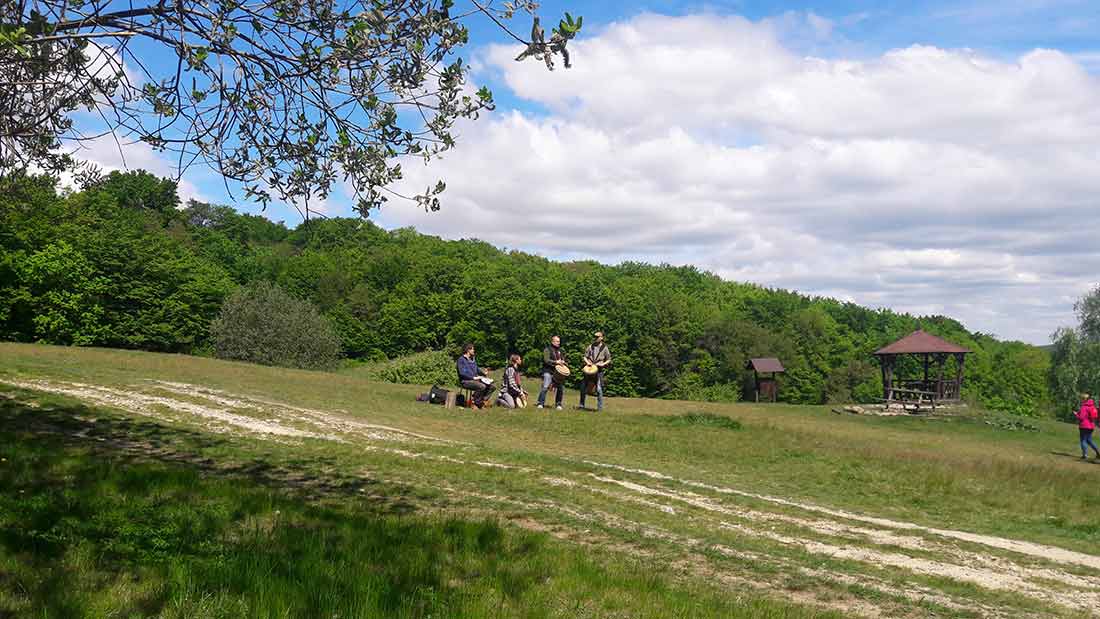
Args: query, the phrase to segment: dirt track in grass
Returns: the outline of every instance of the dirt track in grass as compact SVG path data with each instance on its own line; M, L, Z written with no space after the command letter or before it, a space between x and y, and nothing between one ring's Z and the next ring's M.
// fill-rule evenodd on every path
M470 488L461 478L436 480L435 487L487 509L506 510L517 524L546 531L563 538L627 552L653 552L615 537L617 531L626 539L639 536L657 545L688 573L726 583L782 592L782 596L863 615L893 614L932 615L943 610L976 616L1038 614L1092 613L1100 607L1100 578L1086 574L1100 568L1100 557L1032 542L927 526L802 502L697 480L680 478L659 471L588 460L563 460L540 467L496 461L476 446L406 428L375 424L342 411L319 410L186 383L149 380L123 388L54 380L2 379L8 386L71 397L91 405L114 409L172 424L182 424L222 435L241 436L292 444L304 441L327 441L356 447L376 455L456 467L456 471L471 467L523 479L514 488L544 488L546 495L486 493ZM808 579L807 590L793 590L745 565L754 563L786 576ZM970 598L967 587L1008 595L1003 605ZM848 593L855 588L877 591L881 603ZM738 539L782 551L739 549ZM592 525L610 533L602 538L588 534ZM588 497L573 503L562 496Z

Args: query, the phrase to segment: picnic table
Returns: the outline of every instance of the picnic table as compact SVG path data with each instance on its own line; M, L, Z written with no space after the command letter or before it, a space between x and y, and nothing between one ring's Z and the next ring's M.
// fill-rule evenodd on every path
M936 392L913 388L896 387L890 390L888 396L885 400L886 404L893 403L899 403L905 406L912 406L918 411L924 406L930 407L932 412L935 412L937 395Z

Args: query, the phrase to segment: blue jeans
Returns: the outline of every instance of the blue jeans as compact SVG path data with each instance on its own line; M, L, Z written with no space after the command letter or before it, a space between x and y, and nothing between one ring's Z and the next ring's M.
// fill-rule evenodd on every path
M1093 430L1087 429L1079 428L1080 446L1083 458L1087 457L1087 446L1091 446L1094 452L1096 452L1098 457L1100 457L1100 451L1093 441L1092 436Z
M542 385L538 396L537 403L541 406L545 405L546 396L551 384L553 383L553 375L549 372L542 372ZM560 406L562 405L564 394L562 385L557 385L555 392L555 405Z
M603 370L597 372L594 380L596 381L597 406L597 410L603 410ZM580 407L584 409L587 392L587 385L583 385L580 394Z

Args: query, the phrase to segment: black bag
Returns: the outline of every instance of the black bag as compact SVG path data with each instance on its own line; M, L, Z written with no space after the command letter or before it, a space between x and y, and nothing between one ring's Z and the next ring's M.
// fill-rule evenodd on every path
M429 393L429 397L428 401L432 404L437 404L441 405L445 404L449 391L441 388L437 385L433 385Z

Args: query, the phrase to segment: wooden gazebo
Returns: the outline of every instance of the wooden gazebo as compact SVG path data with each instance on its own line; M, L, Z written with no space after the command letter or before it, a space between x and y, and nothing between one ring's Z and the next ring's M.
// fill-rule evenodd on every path
M777 375L786 371L777 358L750 358L746 365L746 369L753 369L754 376L755 401L760 403L762 395L766 402L775 402L777 398Z
M874 355L878 358L881 366L884 398L887 402L900 401L930 401L934 404L938 401L960 401L965 355L972 352L968 349L921 330L917 330L909 335L876 351ZM923 370L921 378L896 376L900 356L908 356L918 359ZM945 377L945 365L952 356L955 361L954 377ZM929 371L934 363L934 373Z

